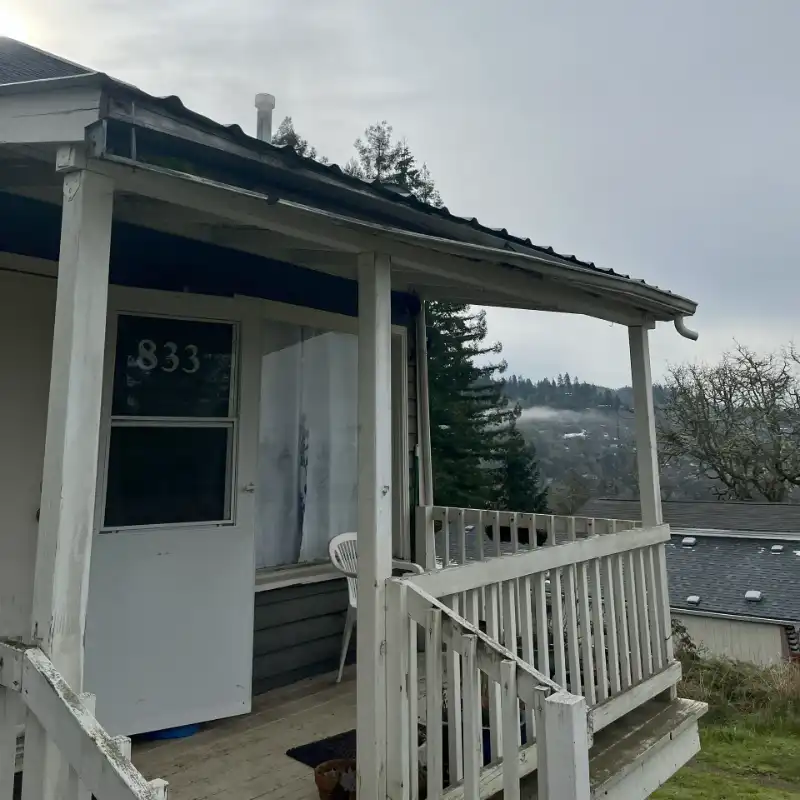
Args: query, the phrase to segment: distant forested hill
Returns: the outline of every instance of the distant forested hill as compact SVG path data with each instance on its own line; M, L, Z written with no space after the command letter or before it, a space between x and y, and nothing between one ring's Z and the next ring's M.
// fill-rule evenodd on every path
M515 374L506 379L504 391L511 402L519 404L522 412L518 425L526 439L535 445L543 479L550 486L551 508L564 514L576 510L591 496L615 496L634 499L638 494L632 391L629 386L615 389L585 382L566 373L553 379L532 380ZM713 499L714 481L695 479L690 461L661 467L662 494L665 499ZM663 404L665 397L663 387L656 385L654 389L654 400L657 407Z

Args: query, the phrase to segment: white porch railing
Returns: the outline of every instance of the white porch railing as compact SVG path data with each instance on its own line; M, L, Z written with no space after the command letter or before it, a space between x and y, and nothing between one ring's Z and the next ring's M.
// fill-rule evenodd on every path
M590 746L585 700L564 691L557 684L404 577L387 582L387 641L389 648L387 676L389 734L387 768L388 797L392 800L445 800L486 798L502 790L506 800L519 800L521 779L538 768L538 795L541 800L581 800L589 796L588 751ZM424 708L419 709L417 656L419 626L425 630ZM496 697L497 704L486 719L488 697ZM420 746L420 729L424 729L424 741Z
M17 743L24 726L24 743L22 767L22 800L40 800L44 796L41 781L44 746L49 740L58 749L69 768L69 779L58 800L151 800L167 800L168 788L166 780L146 780L131 762L131 743L128 737L111 737L93 716L94 696L89 694L77 695L67 684L41 649L0 641L0 799L11 798L17 766Z
M444 605L454 616L485 632L489 639L535 669L538 677L585 699L589 712L589 730L597 731L678 684L681 667L673 658L664 544L670 539L668 525L644 529L632 522L436 507L418 508L417 535L424 539L426 574L403 579ZM497 681L488 685L486 700L493 754L501 751L502 688ZM459 691L458 673L464 658L454 646L447 653L448 691ZM534 709L526 702L523 716L526 731L536 731ZM457 702L448 721L450 730L459 726Z

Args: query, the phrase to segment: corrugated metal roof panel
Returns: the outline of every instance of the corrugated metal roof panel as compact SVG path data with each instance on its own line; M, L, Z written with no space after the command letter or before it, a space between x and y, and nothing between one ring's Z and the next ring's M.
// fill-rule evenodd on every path
M570 255L558 253L551 246L535 245L530 238L512 235L507 229L486 226L473 217L463 217L452 213L446 206L434 207L407 193L399 193L396 185L383 183L376 180L368 181L349 175L337 164L324 164L298 154L289 146L276 146L249 135L238 124L228 125L221 124L187 108L178 96L156 97L114 78L98 73L22 43L6 38L0 48L0 65L2 65L2 52L5 48L8 65L5 73L0 72L0 84L51 78L66 78L71 76L95 74L109 85L126 92L132 92L170 114L179 116L225 136L255 152L269 152L278 155L289 169L295 166L317 171L320 175L334 176L346 186L357 187L362 191L366 187L376 195L397 205L402 205L433 218L437 218L497 239L510 251L520 248L551 256L578 267L628 279L655 289L659 288L608 268L599 268L593 263ZM666 294L678 297L673 292L659 289Z

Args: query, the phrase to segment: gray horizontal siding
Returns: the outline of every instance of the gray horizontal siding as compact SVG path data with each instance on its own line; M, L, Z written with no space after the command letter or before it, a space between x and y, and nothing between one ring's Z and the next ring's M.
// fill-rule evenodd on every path
M256 695L305 678L331 671L337 668L348 602L346 583L343 579L255 593L255 605L253 691ZM355 634L351 641L351 660L355 650Z

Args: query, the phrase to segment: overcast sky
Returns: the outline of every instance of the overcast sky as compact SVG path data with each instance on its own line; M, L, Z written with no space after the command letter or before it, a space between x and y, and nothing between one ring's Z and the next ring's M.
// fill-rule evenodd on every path
M291 114L299 131L332 160L343 163L351 156L353 139L371 122L386 118L429 166L449 209L639 278L697 300L701 308L690 324L701 333L697 345L681 338L671 326L660 326L653 336L653 377L663 374L666 363L694 359L713 360L736 339L761 350L792 341L800 278L796 261L800 248L800 47L799 0L727 0L560 2L537 0L406 0L394 3L349 0L71 0L67 14L63 0L0 0L0 33L18 37L157 94L178 94L188 106L222 122L237 122L254 133L253 94L264 90L277 96L276 120ZM503 343L510 370L536 378L563 372L615 386L630 381L625 329L585 318L490 309L490 334Z

